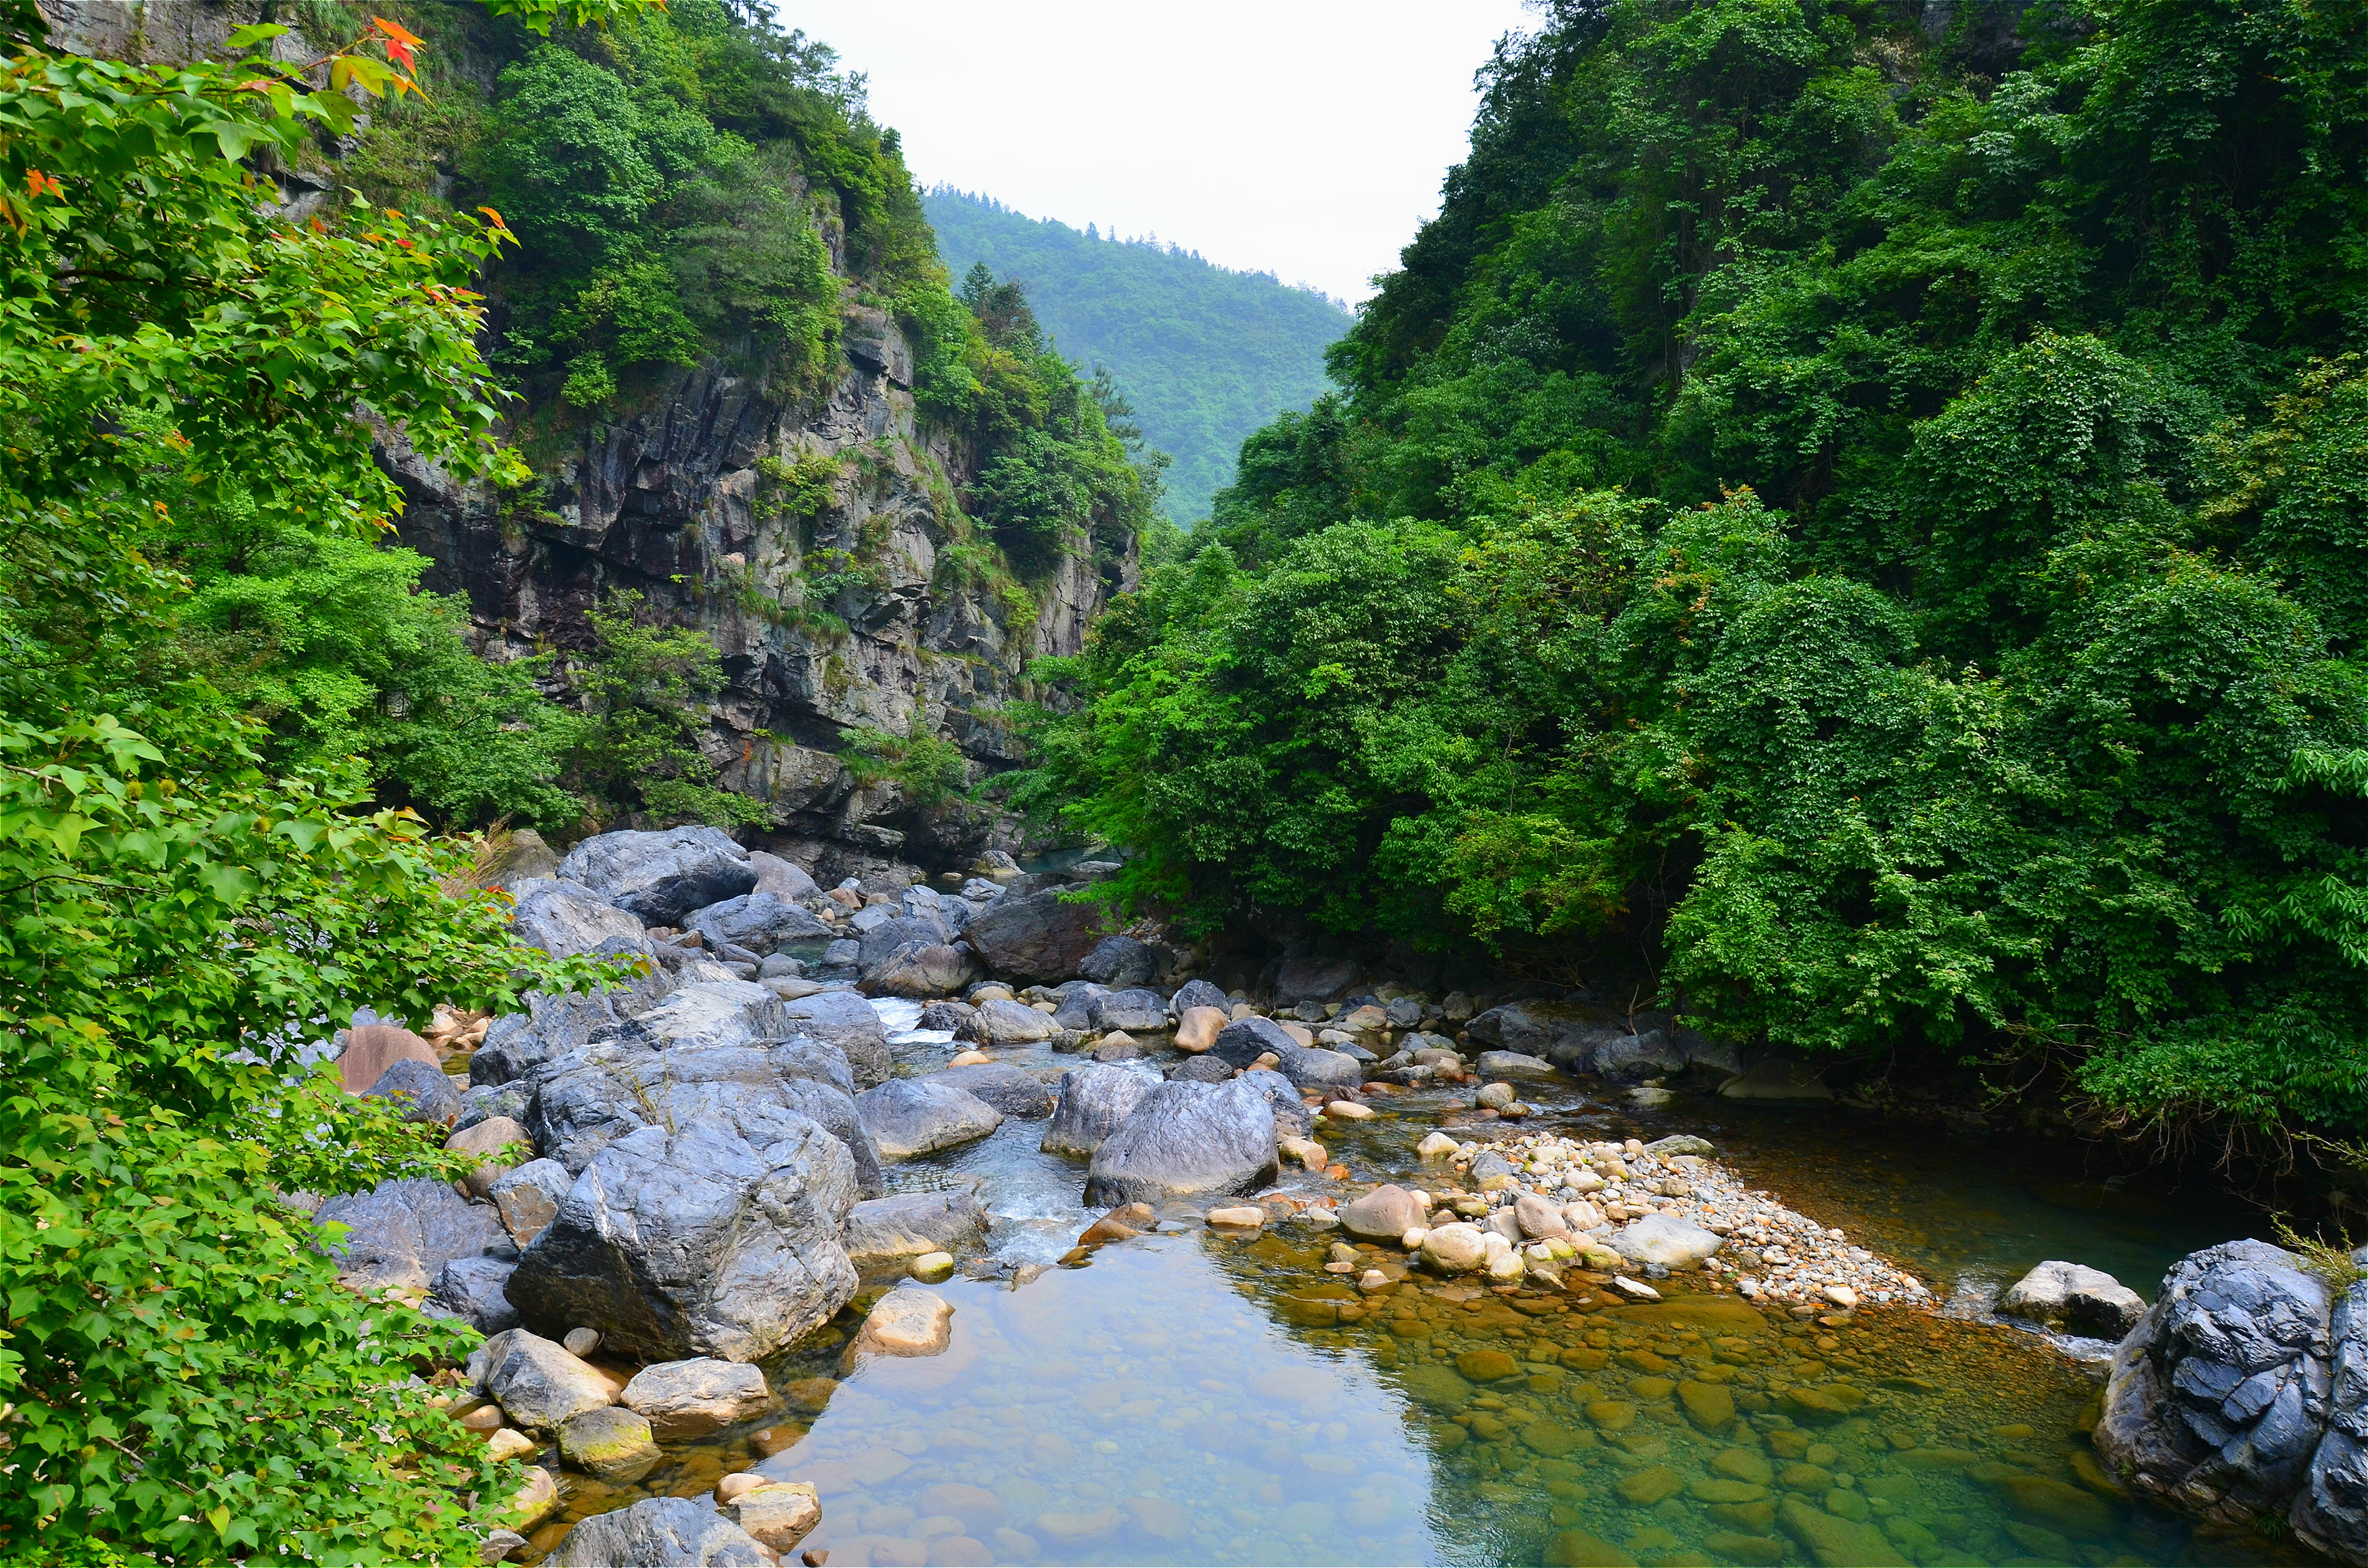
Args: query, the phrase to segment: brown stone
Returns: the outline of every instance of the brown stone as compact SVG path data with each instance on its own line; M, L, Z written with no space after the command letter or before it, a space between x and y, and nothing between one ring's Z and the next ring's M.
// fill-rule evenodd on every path
M1205 1052L1212 1046L1217 1034L1230 1019L1225 1012L1213 1006L1200 1006L1186 1009L1179 1018L1174 1042L1178 1051L1195 1054Z
M420 1061L442 1072L442 1058L426 1040L407 1028L392 1025L365 1025L349 1029L347 1047L337 1060L342 1088L348 1094L360 1094L373 1086L383 1074L398 1061Z

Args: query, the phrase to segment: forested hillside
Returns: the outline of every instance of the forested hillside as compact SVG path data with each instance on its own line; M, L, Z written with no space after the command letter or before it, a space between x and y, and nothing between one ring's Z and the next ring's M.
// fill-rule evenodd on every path
M923 203L949 270L958 278L983 264L1000 278L1018 279L1057 348L1083 369L1104 366L1139 419L1145 439L1174 460L1164 475L1169 517L1185 527L1208 517L1214 493L1233 480L1235 452L1246 437L1281 413L1304 409L1328 388L1323 355L1350 324L1341 308L1315 291L1283 285L1270 275L1231 271L1175 246L1079 232L1055 220L1032 220L986 197L941 187L928 192Z
M1058 645L1133 561L1146 491L1088 386L1031 337L993 331L951 293L896 147L823 49L726 0L386 0L376 16L328 1L52 7L0 0L0 1557L11 1562L479 1561L486 1531L520 1515L530 1471L453 1425L449 1396L418 1379L475 1342L404 1295L365 1298L341 1287L309 1206L402 1178L440 1194L480 1158L443 1149L448 1113L346 1092L319 1052L358 1008L425 1028L437 1006L521 1011L525 995L616 982L624 971L514 945L506 899L480 891L468 844L432 835L507 817L580 832L605 823L766 818L712 756L717 691L764 663L725 659L701 626L655 617L637 589L727 607L758 649L807 649L829 701L884 694L843 737L866 798L943 799L968 781L966 756L930 727L954 705L896 683L914 665L989 697L1018 651ZM549 644L499 665L476 657L469 605L418 589L428 561L387 543L430 499L590 586ZM605 559L581 475L681 405L687 386L715 389L730 468L700 476L636 455L618 487L657 543L635 560ZM933 594L960 644L941 658L914 631ZM755 562L715 544L727 522L772 551Z
M2368 365L2362 365L2368 30L2325 6L2208 0L1895 7L1825 0L1565 0L1490 66L1470 149L1443 201L1329 361L1340 392L1251 436L1199 551L1117 604L1071 676L1089 708L1044 730L1042 784L1078 823L1134 847L1129 886L1215 921L1250 906L1497 954L1540 976L1615 975L1733 1037L1835 1053L1930 1048L2001 1062L2119 1123L2368 1130Z

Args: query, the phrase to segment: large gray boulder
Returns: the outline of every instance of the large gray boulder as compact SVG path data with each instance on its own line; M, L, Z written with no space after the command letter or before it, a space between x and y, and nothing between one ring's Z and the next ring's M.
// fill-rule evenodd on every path
M1579 1005L1544 1000L1524 1000L1491 1008L1472 1017L1464 1027L1474 1042L1560 1062L1553 1051L1561 1042L1581 1033L1604 1034L1600 1013L1594 1013Z
M2354 1281L2334 1308L2330 1323L2332 1381L2327 1430L2313 1455L2308 1482L2289 1509L2289 1521L2298 1538L2326 1555L2356 1567L2368 1563L2368 1281ZM2353 1253L2354 1267L2368 1265L2368 1247Z
M1025 983L1052 984L1072 978L1105 934L1109 916L1101 905L1064 902L1059 890L1050 889L1019 897L1007 896L970 921L964 936L992 972Z
M1479 1075L1486 1081L1554 1081L1560 1076L1553 1063L1542 1058L1508 1051L1489 1051L1479 1053L1475 1065Z
M604 1037L664 1000L674 985L665 971L654 965L630 983L596 993L535 994L529 997L529 1012L495 1018L469 1064L472 1086L502 1085L521 1079L536 1065Z
M1080 1066L1063 1074L1050 1125L1040 1144L1042 1152L1081 1157L1090 1156L1151 1092L1157 1081L1142 1073L1116 1063Z
M859 987L866 995L904 997L916 1000L944 996L960 991L979 974L967 950L940 942L908 941L892 949L876 961L868 964L859 980Z
M552 1432L578 1415L613 1404L620 1391L615 1381L555 1342L522 1327L497 1333L471 1353L466 1365L467 1376L500 1405L510 1424L525 1431Z
M754 892L768 893L786 902L800 903L823 896L823 892L806 869L789 860L764 851L750 851L746 858L758 879Z
M589 1046L540 1067L529 1080L532 1093L525 1123L539 1153L580 1174L605 1147L650 1125L680 1125L699 1116L763 1104L809 1116L846 1146L854 1163L858 1193L868 1195L882 1190L877 1155L848 1090L853 1083L843 1055L835 1048L803 1036L771 1043L690 1045L662 1051L622 1040Z
M874 1267L935 1251L951 1251L977 1241L983 1235L986 1218L975 1197L965 1187L939 1191L902 1193L857 1203L849 1214L844 1240L850 1261L859 1268Z
M666 1127L647 1126L601 1150L580 1175L555 1219L526 1251L507 1291L527 1324L551 1333L590 1325L614 1351L649 1361L711 1356L732 1361L756 1361L816 1327L850 1300L858 1281L838 1238L855 1198L855 1164L846 1146L808 1117L773 1106L754 1104Z
M1687 1064L1684 1053L1660 1030L1652 1030L1640 1035L1618 1037L1597 1047L1592 1069L1608 1082L1624 1085L1639 1085L1649 1079L1671 1075L1682 1072Z
M759 983L732 978L681 984L659 1003L621 1024L612 1033L618 1040L655 1050L757 1044L787 1039L793 1031L784 1005L775 992Z
M1306 956L1284 960L1279 969L1275 990L1280 1002L1286 1006L1303 1002L1327 1002L1338 999L1363 976L1363 965L1351 958Z
M2119 1341L2137 1324L2146 1309L2142 1298L2105 1272L2059 1259L2043 1262L2005 1292L1997 1308L2000 1313L2036 1322L2057 1331Z
M1256 1015L1232 1021L1220 1029L1208 1053L1237 1068L1247 1068L1260 1055L1270 1051L1280 1056L1285 1050L1299 1049L1299 1041L1272 1019Z
M826 991L781 1004L788 1033L811 1037L841 1050L852 1069L855 1086L861 1090L887 1078L892 1065L885 1030L879 1016L863 997L851 991Z
M932 910L916 914L892 917L866 930L860 938L859 962L868 969L879 963L896 949L912 943L923 946L944 945L951 941L951 933Z
M1055 1016L1042 1013L1027 1005L1009 999L995 999L982 1003L956 1032L959 1039L996 1046L1032 1043L1051 1039L1061 1030Z
M396 1109L402 1121L449 1128L461 1110L461 1093L440 1068L416 1060L395 1061L364 1093L363 1097L385 1100Z
M1141 988L1112 991L1101 997L1097 1006L1095 1027L1103 1030L1121 1030L1138 1035L1167 1030L1172 1025L1165 999L1156 991Z
M1146 986L1158 969L1157 958L1151 948L1135 938L1120 934L1104 937L1080 963L1078 971L1085 979L1119 990Z
M1303 1047L1293 1043L1277 1051L1281 1060L1279 1071L1295 1088L1321 1091L1333 1097L1355 1097L1364 1079L1364 1065L1352 1056L1327 1049Z
M1240 1072L1233 1081L1260 1095L1268 1103L1277 1138L1307 1136L1313 1131L1313 1111L1302 1101L1297 1086L1280 1073L1270 1069L1251 1069Z
M1168 1007L1171 1017L1178 1017L1194 1006L1212 1006L1228 1014L1234 1003L1225 992L1208 981L1196 979L1185 983L1169 1000Z
M2345 1439L2329 1451L2326 1506L2312 1500L2314 1457L2328 1432L2336 1383L2330 1291L2294 1254L2249 1239L2210 1247L2182 1259L2165 1279L2157 1301L2117 1349L2094 1442L2108 1470L2135 1490L2169 1506L2231 1523L2292 1512L2296 1528L2326 1535L2330 1554L2358 1562L2368 1551L2368 1534L2351 1535L2342 1520L2357 1505L2342 1502L2366 1408L2355 1402L2334 1432ZM2361 1367L2350 1365L2350 1392L2357 1397Z
M336 1262L340 1282L361 1294L375 1294L385 1290L427 1290L446 1265L457 1258L507 1251L511 1244L495 1210L488 1204L471 1203L445 1182L415 1178L381 1182L372 1191L331 1199L314 1213L313 1222L324 1231L323 1248ZM346 1228L342 1239L330 1242L324 1231L333 1223Z
M1108 987L1094 982L1080 981L1069 983L1056 989L1058 1006L1051 1017L1059 1029L1099 1032L1099 1006L1111 993Z
M768 1413L774 1402L764 1373L757 1367L707 1357L643 1367L625 1386L620 1403L646 1419L656 1440L669 1443L697 1440Z
M594 1515L576 1523L544 1561L552 1568L774 1568L780 1558L702 1499L668 1497L643 1499L624 1509Z
M1010 1063L992 1062L949 1067L930 1075L933 1080L946 1083L977 1096L1006 1116L1035 1120L1052 1115L1055 1096L1053 1086L1035 1074Z
M757 878L745 850L718 828L697 826L649 832L622 831L600 835L576 845L562 861L561 877L589 888L597 895L652 925L678 926L693 912L755 891Z
M795 956L816 956L835 934L828 925L804 907L760 889L709 905L690 914L682 928L698 932L710 948L731 944L766 956L786 949Z
M647 953L652 948L642 920L631 912L615 906L592 890L576 883L540 879L518 884L510 922L512 933L522 944L538 948L559 959L594 951L613 941L625 949Z
M430 1315L462 1319L480 1333L490 1335L518 1325L518 1313L507 1299L506 1288L516 1260L480 1255L450 1260L436 1276L424 1309Z
M905 1158L959 1145L987 1135L1002 1123L1002 1115L986 1102L952 1085L931 1077L890 1080L856 1096L857 1111L882 1158Z
M1094 1152L1086 1190L1088 1206L1114 1206L1133 1201L1157 1202L1176 1198L1244 1192L1273 1178L1278 1169L1272 1109L1259 1088L1237 1079L1219 1085L1171 1080L1158 1084Z

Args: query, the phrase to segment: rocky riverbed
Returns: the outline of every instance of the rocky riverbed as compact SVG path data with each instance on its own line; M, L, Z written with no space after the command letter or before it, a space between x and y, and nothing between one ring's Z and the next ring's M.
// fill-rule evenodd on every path
M509 1020L442 1017L431 1039L361 1027L345 1041L349 1088L402 1096L464 1148L529 1145L456 1190L406 1183L323 1208L350 1224L348 1281L470 1318L492 1336L472 1364L437 1374L456 1419L537 1467L487 1556L568 1562L1937 1562L2284 1560L2223 1508L2208 1542L2100 1462L2087 1435L2107 1408L2095 1378L2032 1333L1932 1312L1961 1283L1896 1260L1943 1221L1934 1206L1816 1185L1833 1152L1770 1160L1766 1131L1687 1090L1685 1051L1637 1036L1598 1040L1569 1063L1501 1048L1554 1017L1389 988L1262 1006L1175 972L1175 953L1102 932L1006 866L943 889L817 889L794 868L699 835L614 835L514 881L522 939L645 959L644 981L598 998L547 998ZM2123 1307L2067 1273L2056 1299Z

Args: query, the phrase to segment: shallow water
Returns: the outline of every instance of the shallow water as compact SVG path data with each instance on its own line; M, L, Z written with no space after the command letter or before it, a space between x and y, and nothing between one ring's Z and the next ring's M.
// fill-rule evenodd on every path
M1015 1120L967 1148L889 1167L897 1190L970 1183L996 1221L988 1248L1003 1273L934 1286L955 1308L952 1349L936 1358L847 1360L846 1346L882 1278L831 1325L766 1368L785 1404L772 1426L677 1449L639 1486L613 1490L563 1473L563 1509L534 1536L546 1551L573 1519L650 1494L697 1494L743 1467L816 1485L825 1519L797 1551L825 1551L833 1568L870 1562L1613 1562L2226 1563L2308 1560L2254 1538L2198 1538L2180 1520L2112 1498L2082 1434L2099 1391L2092 1375L2033 1335L1994 1323L1898 1310L1812 1323L1712 1293L1645 1306L1410 1280L1372 1298L1321 1267L1333 1233L1293 1223L1243 1240L1206 1232L1178 1204L1167 1228L1014 1285L1011 1266L1054 1264L1094 1214L1080 1204L1083 1165L1038 1152L1043 1123ZM1691 1098L1650 1114L1589 1098L1574 1086L1538 1120L1600 1133L1701 1131L1757 1185L1921 1271L1941 1293L1984 1291L2047 1256L2098 1264L2147 1294L2183 1251L2247 1231L2248 1217L2207 1196L2157 1198L2097 1183L2051 1152L1959 1143L1831 1110L1772 1110ZM1450 1107L1445 1094L1406 1094L1379 1117L1326 1138L1359 1181L1409 1175L1412 1145ZM916 1005L878 1002L900 1062L926 1071L953 1054L950 1040L914 1032ZM1310 1199L1338 1187L1314 1175L1285 1178L1283 1191ZM999 1055L1051 1072L1075 1062L1042 1050Z

